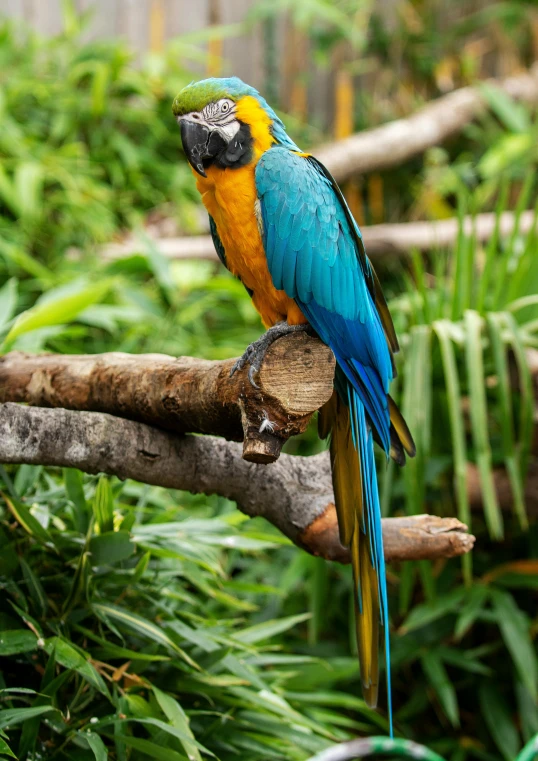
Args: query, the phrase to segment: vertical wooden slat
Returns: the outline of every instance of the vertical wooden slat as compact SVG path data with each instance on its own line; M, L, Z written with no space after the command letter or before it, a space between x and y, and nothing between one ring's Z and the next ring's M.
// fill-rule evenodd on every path
M41 35L52 36L58 34L62 29L62 17L60 5L60 0L49 0L45 3L38 0L32 0L32 2L25 3L25 15L32 25ZM30 19L28 19L27 13L30 13Z
M263 82L260 69L260 59L261 49L257 50L259 42L259 35L250 28L245 33L232 37L226 37L223 41L223 73L227 75L236 75L248 83L263 90ZM224 25L242 23L257 0L220 0L220 7L221 21Z
M333 131L336 139L344 139L353 133L354 125L354 105L355 99L353 78L346 65L349 54L348 47L342 42L334 51L332 61L335 72L334 83L334 120ZM365 222L364 204L362 198L362 184L359 178L351 178L345 185L343 191L351 211L356 220L361 227Z
M15 19L20 19L25 17L24 10L24 0L4 0L4 4L0 6L0 17L12 18Z
M109 39L123 32L122 26L119 22L119 17L123 10L119 0L76 0L75 7L79 13L89 13L90 21L83 37L86 40Z
M352 134L354 125L354 99L353 80L349 71L341 67L336 73L335 90L335 110L334 135L336 139L342 139Z
M223 41L221 38L211 38L208 43L207 75L211 77L217 77L221 75L222 71ZM210 27L216 27L222 24L221 4L220 0L209 0L208 21Z
M164 45L164 32L165 28L164 19L164 6L162 0L151 0L150 13L149 40L149 48L151 52L158 53L162 52Z
M175 0L162 0L165 13L165 39L170 39L203 29L207 24L209 4L208 0ZM205 74L205 67L198 62L189 61L188 65L190 69L199 72L200 77Z
M119 6L117 16L117 32L127 39L126 40L131 48L140 54L146 51L148 47L149 11L149 5L147 0L119 0Z
M377 173L370 175L368 182L368 203L371 219L371 223L376 224L384 222L384 188L383 179L381 175Z
M307 118L308 106L308 99L306 82L307 72L308 41L304 32L295 26L292 20L288 18L285 33L286 37L283 74L281 86L281 100L284 106L293 114L303 120Z

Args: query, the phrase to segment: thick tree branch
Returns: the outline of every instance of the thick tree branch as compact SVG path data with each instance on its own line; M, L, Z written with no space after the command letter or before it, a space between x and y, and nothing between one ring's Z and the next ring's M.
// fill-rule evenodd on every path
M26 407L7 403L0 406L0 462L37 464L77 468L88 473L101 472L164 487L208 494L218 493L236 502L240 510L250 516L263 516L300 547L313 554L344 563L349 562L348 552L339 541L328 457L326 453L307 458L283 455L272 465L260 465L244 461L239 444L208 436L180 436L139 423L100 413ZM456 519L423 515L411 517L386 519L382 522L386 560L429 559L460 555L472 549L474 537L466 533L466 527Z
M338 183L356 175L400 165L429 148L441 144L447 139L460 131L486 109L486 103L479 85L456 90L429 103L411 116L354 135L316 150L315 155L331 171ZM491 83L503 90L514 99L534 103L538 102L538 63L529 72L502 80L492 80Z
M330 349L317 339L301 332L278 340L269 349L258 378L259 390L251 385L244 370L229 378L234 360L214 362L188 357L173 358L165 355L132 355L117 353L78 356L68 355L26 355L15 352L0 358L0 402L23 402L33 405L110 413L181 433L190 432L215 434L231 440L243 440L243 457L249 461L266 463L276 460L286 439L305 430L312 414L329 399L333 391L334 357Z
M369 256L377 263L385 257L404 256L414 249L427 252L440 248L448 248L456 243L460 224L456 217L443 220L374 225L361 228L366 250ZM158 238L152 241L162 256L173 260L200 259L219 262L211 236L202 235L176 238ZM495 225L495 213L484 213L471 217L465 217L464 228L469 235L474 229L477 242L482 243L491 238ZM129 256L145 247L144 243L132 236L121 243L109 244L101 250L101 254L105 259L114 260ZM513 212L504 212L501 216L499 232L502 238L507 237L513 230L516 218ZM534 217L534 212L529 210L520 215L519 230L523 235L530 230Z

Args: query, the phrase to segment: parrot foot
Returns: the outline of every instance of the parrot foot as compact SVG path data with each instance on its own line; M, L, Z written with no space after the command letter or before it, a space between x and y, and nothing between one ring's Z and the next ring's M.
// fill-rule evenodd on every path
M250 382L253 387L259 388L254 379L255 374L259 373L262 363L269 348L274 341L283 336L296 332L306 330L310 327L307 323L295 325L290 325L286 322L282 321L269 328L260 338L249 345L243 354L235 363L231 369L230 374L231 378L235 372L244 368L246 364L250 365L248 376Z

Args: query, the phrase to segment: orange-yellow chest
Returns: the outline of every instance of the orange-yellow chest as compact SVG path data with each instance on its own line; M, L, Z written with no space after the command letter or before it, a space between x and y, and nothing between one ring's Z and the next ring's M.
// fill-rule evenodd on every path
M257 198L255 182L255 167L262 153L269 149L273 142L269 129L269 119L254 98L244 98L237 106L237 117L250 125L253 139L253 159L248 165L238 168L219 169L215 166L208 167L205 178L195 174L204 205L214 221L226 255L226 267L235 275L253 292L252 300L266 327L287 319L290 324L306 321L296 304L281 290L277 290L272 283L255 209Z

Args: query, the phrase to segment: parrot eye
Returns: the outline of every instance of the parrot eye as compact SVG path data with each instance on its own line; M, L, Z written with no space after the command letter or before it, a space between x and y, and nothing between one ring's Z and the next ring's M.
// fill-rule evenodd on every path
M225 113L226 112L229 110L229 104L225 102L221 105L221 112Z

